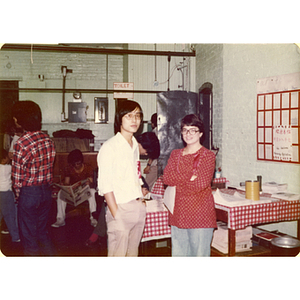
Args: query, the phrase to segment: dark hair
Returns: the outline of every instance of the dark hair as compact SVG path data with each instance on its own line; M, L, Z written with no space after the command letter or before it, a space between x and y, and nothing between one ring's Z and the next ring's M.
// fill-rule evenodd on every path
M39 105L32 101L28 100L24 101L19 101L15 103L12 109L12 116L17 119L17 122L24 130L29 131L37 131L41 130L42 113L40 108Z
M76 150L73 150L69 153L68 158L68 163L72 165L73 165L77 162L79 162L83 163L83 156L82 152L78 149L74 149Z
M133 111L138 107L141 113L141 121L140 126L142 126L143 122L143 112L141 107L137 102L130 100L128 100L118 99L116 103L116 108L114 126L114 131L115 133L120 132L120 130L122 123L122 119L124 115Z
M151 123L155 124L154 125L154 127L157 127L157 113L154 113L151 117Z
M8 157L8 151L6 151L6 150L2 148L0 151L0 160L1 162L3 158L4 159Z
M14 135L16 131L16 129L17 129L14 121L12 118L8 120L5 125L5 133L9 134L10 135Z
M159 157L160 153L160 146L159 141L155 133L153 132L146 132L136 137L137 140L147 152L148 153L148 157L152 159L156 159Z
M204 133L204 124L202 120L196 115L194 114L189 114L191 115L186 115L181 121L181 130L182 130L184 126L194 126L199 128L200 133Z
M142 188L146 188L149 192L149 186L146 181L144 177L142 175L142 179L143 183Z

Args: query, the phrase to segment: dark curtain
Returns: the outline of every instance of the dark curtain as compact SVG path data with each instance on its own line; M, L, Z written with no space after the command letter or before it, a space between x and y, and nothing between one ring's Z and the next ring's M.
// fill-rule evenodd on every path
M164 169L167 164L170 155L172 150L182 148L183 146L183 142L181 138L181 132L180 127L181 119L186 115L193 113L199 115L199 109L198 96L196 93L183 91L170 91L157 94L157 118L158 136L160 144L161 151L160 152L160 156L158 160L158 176L162 175Z

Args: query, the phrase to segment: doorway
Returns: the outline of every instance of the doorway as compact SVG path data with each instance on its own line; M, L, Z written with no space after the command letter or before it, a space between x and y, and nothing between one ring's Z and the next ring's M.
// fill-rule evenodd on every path
M7 125L8 125L12 118L11 114L13 105L18 101L19 101L19 90L18 92L19 83L18 81L0 80L0 114L1 118L0 127L0 135L1 133L0 144L1 148L3 148L3 136L6 130Z
M213 147L212 126L213 114L212 110L213 104L213 97L212 90L213 86L210 82L205 82L199 89L199 115L202 120L204 123L204 137L203 135L204 140L203 145L207 148L211 150Z

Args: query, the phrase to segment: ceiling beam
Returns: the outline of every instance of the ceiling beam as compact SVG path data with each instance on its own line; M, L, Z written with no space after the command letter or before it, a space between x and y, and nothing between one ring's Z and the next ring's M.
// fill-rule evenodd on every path
M64 91L64 92L69 93L81 92L82 93L151 93L155 94L157 93L166 92L163 90L130 90L102 89L89 89L71 88L67 89L57 88L9 88L5 87L5 88L0 87L0 91L2 90L7 91L7 90L11 91L28 92L35 92L56 93L60 93Z
M35 51L58 52L76 53L95 54L100 54L123 55L130 55L167 56L191 57L195 57L196 53L194 50L190 52L165 51L147 50L122 49L116 49L118 48L113 49L92 47L87 47L88 45L84 47L74 46L56 45L28 44L4 44L0 50L15 51Z

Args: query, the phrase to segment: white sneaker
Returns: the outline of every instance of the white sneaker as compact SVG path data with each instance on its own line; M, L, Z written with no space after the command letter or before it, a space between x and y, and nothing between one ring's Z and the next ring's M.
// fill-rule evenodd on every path
M52 227L56 227L57 228L65 225L65 221L62 219L58 218L56 222L51 225Z
M90 218L91 224L91 226L96 227L98 222L97 221L97 220L92 217Z

